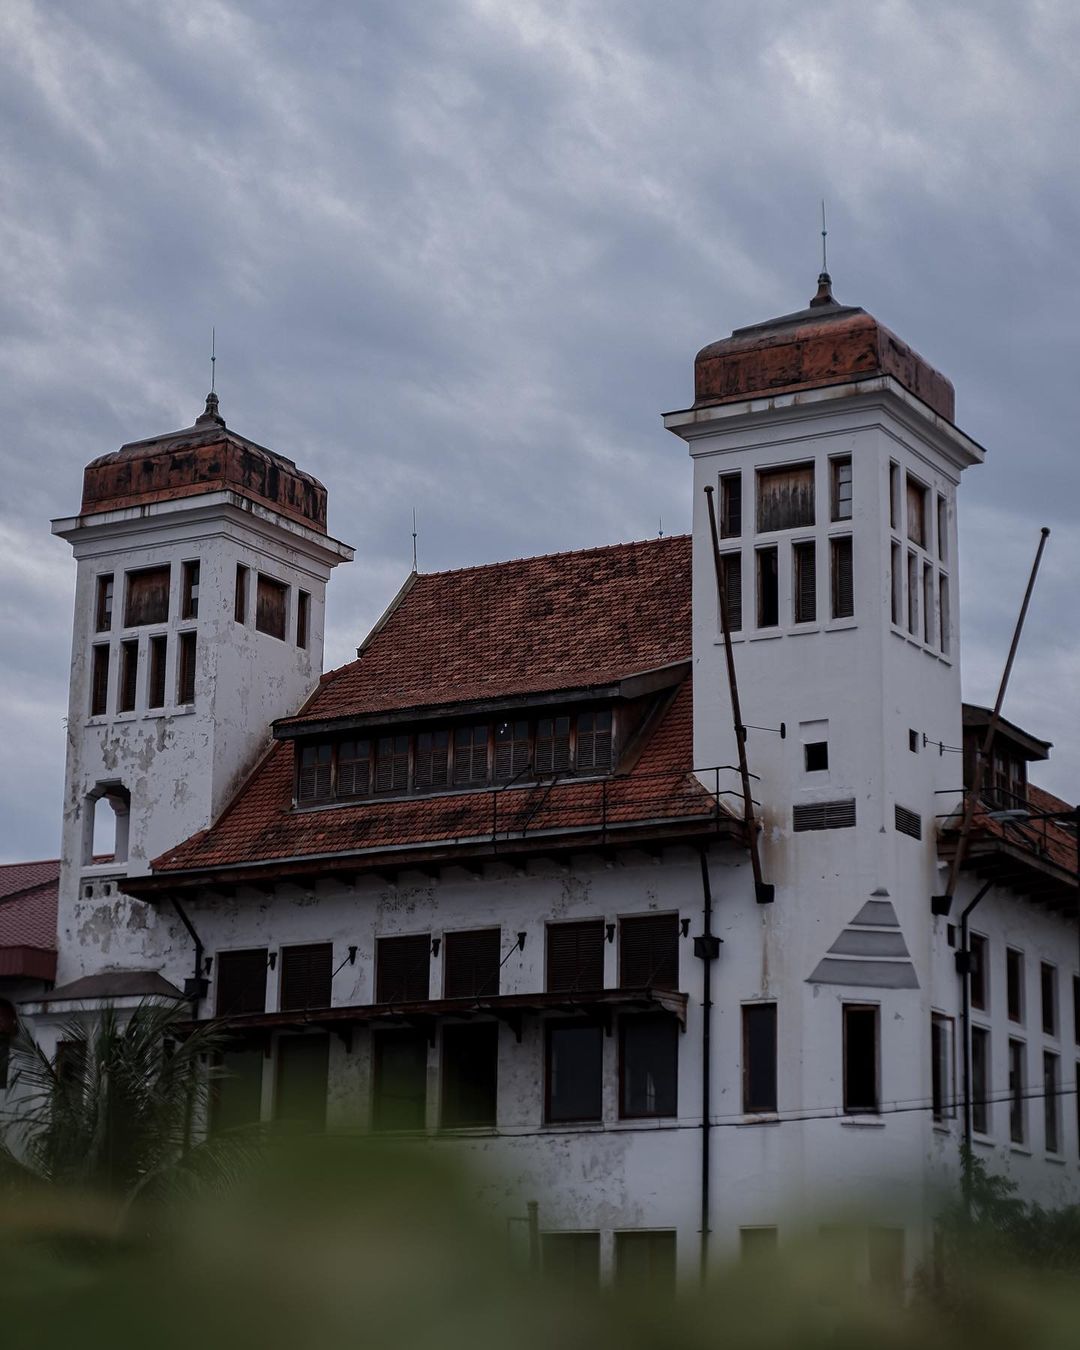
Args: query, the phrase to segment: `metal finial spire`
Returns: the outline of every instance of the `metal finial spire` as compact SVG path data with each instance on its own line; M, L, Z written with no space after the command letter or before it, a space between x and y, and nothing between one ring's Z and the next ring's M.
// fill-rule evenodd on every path
M412 511L412 570L414 574L417 572L417 534L416 511L415 506Z
M215 393L216 357L216 328L212 326L211 368L211 393Z
M215 391L216 355L216 329L212 327L211 359L211 389L207 396L204 411L196 418L195 425L202 425L210 422L225 427L224 420L219 411L219 401Z
M819 275L817 292L810 302L811 307L834 305L838 303L832 295L831 286L831 280L827 264L827 227L825 202L823 198L821 202L822 226L821 232L822 242L822 269Z
M821 203L822 225L821 235L822 237L822 272L828 274L827 255L827 235L826 212L825 201L823 197Z

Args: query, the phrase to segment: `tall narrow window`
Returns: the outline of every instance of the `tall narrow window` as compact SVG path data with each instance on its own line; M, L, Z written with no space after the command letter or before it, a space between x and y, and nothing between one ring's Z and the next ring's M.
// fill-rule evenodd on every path
M328 1008L332 1001L333 943L317 943L286 947L281 950L281 983L279 1004L282 1011Z
M938 608L939 630L939 642L941 653L948 656L951 643L950 638L949 595L947 575L940 574L938 581Z
M672 1231L626 1231L615 1233L615 1276L617 1287L640 1296L644 1292L650 1299L668 1301L674 1297L676 1286L676 1233Z
M844 1111L849 1114L879 1112L879 1009L875 1006L844 1004L843 1009L843 1053Z
M405 734L378 737L376 755L375 790L379 792L404 792L408 786L409 752L409 736Z
M891 574L890 579L891 601L891 622L899 627L902 623L903 601L903 574L902 551L900 545L893 540L891 547Z
M733 633L741 631L743 625L742 606L742 555L736 552L721 554L721 575L727 607L729 630Z
M547 775L565 773L570 769L570 719L567 715L554 717L542 717L538 720L536 733L534 766L538 774Z
M285 640L288 587L280 581L260 573L257 578L255 626L257 631L281 640Z
M737 538L741 536L742 514L741 473L721 475L720 482L721 499L720 538Z
M501 934L498 928L447 933L444 939L444 998L473 998L498 995L501 958Z
M955 1090L953 1080L954 1043L952 1018L934 1012L931 1017L932 1079L932 1113L934 1121L943 1121L954 1114L953 1105Z
M216 959L217 990L216 995L216 1015L220 1017L265 1011L268 952L266 948L218 952Z
M408 1028L374 1031L372 1039L373 1081L373 1102L372 1123L375 1130L423 1129L426 1121L428 1043L426 1034Z
M926 562L923 566L923 641L928 646L933 645L935 634L934 611L934 576L933 567Z
M431 937L428 933L379 938L376 945L376 1002L381 1003L422 1002L429 998L430 975Z
M114 579L112 574L97 577L96 612L95 628L99 632L111 631L112 626L114 586Z
M947 500L945 496L937 494L937 503L936 521L937 531L937 555L940 561L948 562L948 523Z
M1074 1036L1074 1042L1080 1046L1080 976L1074 975L1072 979Z
M984 1135L990 1132L991 1111L990 1094L991 1089L990 1068L990 1032L983 1027L973 1027L971 1031L971 1085L973 1130Z
M757 573L757 627L764 628L776 626L779 622L778 563L778 552L776 547L758 549L756 553Z
M910 541L923 548L927 548L927 522L926 501L927 491L925 487L908 474L907 481L907 536Z
M1025 1077L1024 1068L1025 1047L1022 1041L1010 1039L1008 1045L1009 1087L1009 1125L1011 1142L1022 1145L1025 1141L1026 1125Z
M792 551L793 561L794 623L814 622L816 618L816 547L815 541L804 541L793 544Z
M1044 1033L1051 1036L1056 1036L1058 1032L1057 1003L1057 990L1056 969L1048 963L1041 963L1040 972L1042 1027Z
M547 928L547 990L551 992L565 992L595 991L604 988L604 920L588 920L579 922L550 924Z
M852 519L852 463L849 457L830 459L831 491L831 519L835 522Z
M971 933L969 937L970 998L971 1006L977 1010L984 1011L988 1010L989 994L988 965L988 940L982 935Z
M249 569L242 564L237 564L236 571L234 599L234 618L237 623L245 624L247 615L247 597Z
M678 1024L675 1018L667 1014L641 1014L620 1018L620 1117L627 1118L673 1116L677 1114Z
M414 771L414 784L417 790L428 790L447 786L449 771L449 733L446 729L417 733L416 740Z
M890 492L890 525L893 530L900 531L900 468L896 462L891 461L889 482Z
M1043 1079L1045 1134L1045 1147L1047 1152L1056 1153L1060 1151L1060 1116L1058 1056L1049 1052L1043 1052Z
M594 712L579 713L576 720L576 740L575 765L577 772L605 772L610 770L612 762L612 714L610 710L599 710Z
M277 1073L275 1099L275 1119L293 1126L310 1129L324 1129L326 1123L329 1057L329 1036L325 1034L281 1036L277 1046Z
M854 617L853 554L853 542L850 536L831 539L830 543L831 553L832 586L832 617L836 619Z
M303 804L330 798L332 790L332 771L333 751L330 743L314 744L300 747L297 783L297 803Z
M493 1126L496 1122L498 1066L498 1023L449 1024L444 1027L442 1035L442 1099L441 1122L444 1128Z
M121 642L120 653L121 658L118 708L120 712L134 711L136 705L138 674L138 640Z
M624 918L620 924L620 987L625 988L656 988L677 989L679 974L678 947L678 914L655 914Z
M150 636L148 645L149 649L148 708L159 709L165 705L166 679L167 638L164 633Z
M337 757L336 795L341 798L365 795L371 791L371 743L369 739L345 740L338 744ZM329 795L329 776L327 772L323 780L325 790L322 795ZM328 755L322 762L328 766L330 760ZM329 753L330 746L318 747Z
M743 1112L748 1113L771 1113L777 1111L777 1008L775 1002L743 1005Z
M181 705L190 705L195 701L196 653L196 630L189 630L178 634L177 672L177 702Z
M913 551L909 551L907 571L908 631L912 636L917 636L919 631L919 599L920 595L919 576L919 564L918 557Z
M1006 955L1007 997L1007 1013L1009 1020L1019 1024L1023 1024L1024 1016L1023 992L1024 988L1024 960L1022 952L1008 947Z
M601 1025L582 1021L550 1022L546 1024L545 1091L545 1120L552 1123L578 1121L599 1121L602 1113L602 1070L604 1035Z
M495 723L494 776L497 783L509 783L526 774L531 764L532 757L528 720L512 720Z
M814 464L808 463L780 468L759 470L757 476L758 497L757 508L757 528L759 532L774 531L815 525L814 480Z
M264 1059L263 1046L240 1044L225 1049L217 1056L216 1063L222 1076L213 1081L210 1106L210 1128L213 1134L258 1123L261 1117Z
M93 646L92 653L91 686L90 716L102 716L107 713L110 666L110 647L106 644Z
M473 726L459 727L454 734L454 757L453 780L455 786L467 786L486 783L488 776L488 743L489 729L487 723Z
M127 572L124 623L126 628L167 622L169 614L169 596L171 568L167 565Z
M198 559L183 562L182 569L181 619L186 620L198 618L199 608L200 567Z
M304 591L300 590L297 595L296 624L296 644L298 648L305 649L309 646L310 594Z

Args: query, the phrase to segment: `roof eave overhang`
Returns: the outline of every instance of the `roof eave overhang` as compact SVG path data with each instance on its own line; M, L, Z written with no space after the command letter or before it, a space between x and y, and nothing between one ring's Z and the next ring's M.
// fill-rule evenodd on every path
M970 840L965 853L963 870L975 872L1007 889L1016 890L1056 909L1074 909L1080 901L1080 889L1075 872L996 836L982 835ZM943 858L951 860L955 847L955 835L951 840L945 837L939 850Z

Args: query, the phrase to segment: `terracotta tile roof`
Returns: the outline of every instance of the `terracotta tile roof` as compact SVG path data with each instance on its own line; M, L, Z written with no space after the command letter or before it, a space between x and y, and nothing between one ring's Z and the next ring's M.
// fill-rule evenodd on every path
M59 864L58 860L49 860L0 865L0 948L28 947L55 950L57 942L57 907Z
M0 901L19 892L51 882L57 882L59 877L60 863L58 859L4 864L0 864Z
M487 699L604 684L640 672L691 657L691 543L689 535L664 538L418 576L369 640L357 660L326 675L298 721L357 716L410 707Z
M604 685L643 671L687 660L691 646L691 553L689 536L673 537L417 577L367 641L358 660L327 676L293 725L372 715L399 709ZM713 800L692 777L692 693L688 679L676 694L630 774L618 778L531 785L292 811L293 745L279 741L216 824L155 861L154 872L232 867L261 862L442 844L485 843L495 833L522 836L673 819L700 823L716 811Z
M1076 875L1078 841L1076 834L1065 825L1045 820L993 820L989 813L997 809L982 802L975 812L968 847L969 860L1000 850L1007 851L1014 859L1027 853L1035 864L1049 864L1069 874L1070 879ZM1074 811L1073 805L1030 783L1027 789L1028 806L1033 814ZM958 833L959 817L957 813L943 824L941 835L942 851L948 856L952 855Z

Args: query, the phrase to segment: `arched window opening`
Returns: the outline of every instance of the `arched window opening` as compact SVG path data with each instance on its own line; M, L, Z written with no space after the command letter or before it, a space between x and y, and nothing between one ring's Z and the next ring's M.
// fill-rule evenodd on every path
M83 861L84 867L96 863L112 862L119 863L126 862L128 855L130 808L130 793L121 783L99 783L86 797Z

